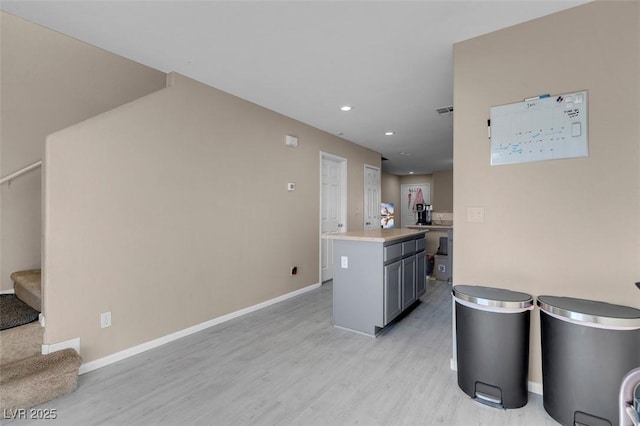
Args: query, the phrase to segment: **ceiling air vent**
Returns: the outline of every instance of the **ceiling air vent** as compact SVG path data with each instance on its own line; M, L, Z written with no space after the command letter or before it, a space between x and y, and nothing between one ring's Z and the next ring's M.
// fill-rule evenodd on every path
M453 106L444 106L446 107L442 107L436 108L436 112L441 115L451 115L453 112Z

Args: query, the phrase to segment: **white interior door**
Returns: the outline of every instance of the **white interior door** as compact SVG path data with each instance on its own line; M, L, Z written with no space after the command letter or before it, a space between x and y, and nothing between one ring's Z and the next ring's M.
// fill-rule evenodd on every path
M364 230L381 228L381 222L380 218L381 212L380 177L380 169L376 167L368 165L365 165L364 172L364 186L365 190L364 199Z
M346 232L346 159L322 153L321 156L321 227L321 234L329 233ZM333 275L333 241L321 238L321 280L322 282L332 279Z

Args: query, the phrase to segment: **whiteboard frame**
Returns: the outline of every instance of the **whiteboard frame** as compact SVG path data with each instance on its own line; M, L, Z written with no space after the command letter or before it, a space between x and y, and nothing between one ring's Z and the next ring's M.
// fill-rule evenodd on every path
M500 165L573 158L588 157L588 90L583 90L549 96L545 95L510 104L490 107L490 165Z

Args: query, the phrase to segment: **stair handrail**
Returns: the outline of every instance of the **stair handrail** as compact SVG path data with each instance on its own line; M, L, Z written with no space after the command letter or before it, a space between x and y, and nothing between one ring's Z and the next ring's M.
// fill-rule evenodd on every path
M0 180L0 185L10 181L28 172L41 166L42 165L42 161L41 160L34 163L24 167L21 169L6 176L1 179Z

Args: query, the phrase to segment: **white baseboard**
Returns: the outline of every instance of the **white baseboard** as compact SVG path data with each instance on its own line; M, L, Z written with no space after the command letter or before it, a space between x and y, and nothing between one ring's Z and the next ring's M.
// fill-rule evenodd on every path
M534 393L539 395L543 395L543 388L542 383L528 381L528 392ZM450 362L450 366L451 370L456 371L457 371L457 361L451 357Z
M80 350L80 338L76 338L53 344L41 344L41 353L44 355L68 348L74 348L79 354Z
M79 370L79 374L83 374L114 363L184 337L247 314L313 290L319 288L321 284L317 283L246 308L233 312L193 326L127 349L113 354L81 365Z
M543 387L542 383L540 383L528 381L528 391L539 395L543 395Z
M1 290L0 289L0 294L15 294L15 289L11 288L13 289Z

